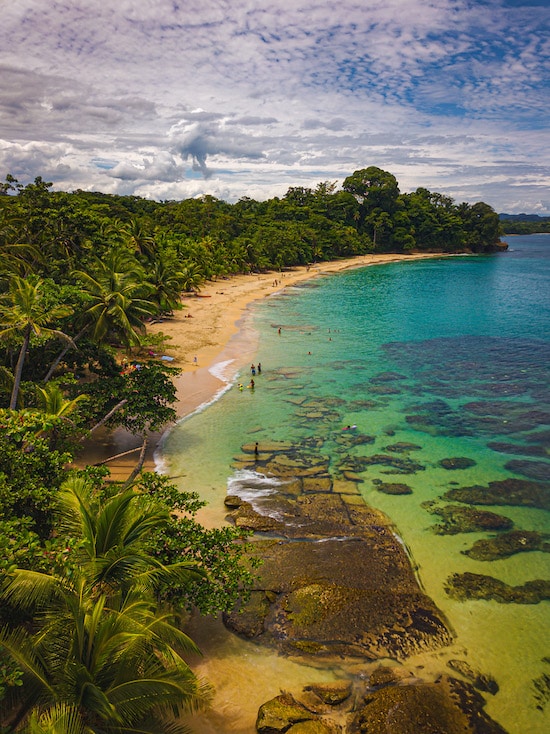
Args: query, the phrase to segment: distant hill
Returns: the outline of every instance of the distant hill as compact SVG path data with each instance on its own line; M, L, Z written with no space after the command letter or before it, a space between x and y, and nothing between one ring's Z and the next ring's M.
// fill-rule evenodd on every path
M542 216L535 214L528 214L524 213L516 214L499 213L498 215L502 229L505 234L527 234L550 233L550 215L546 216Z
M501 220L509 220L520 221L533 222L546 221L550 219L550 215L546 216L542 216L534 214L529 214L523 213L517 214L499 213L498 215Z

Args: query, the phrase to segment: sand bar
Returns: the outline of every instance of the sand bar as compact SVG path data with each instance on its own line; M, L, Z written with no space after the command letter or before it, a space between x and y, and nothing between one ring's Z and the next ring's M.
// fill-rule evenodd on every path
M161 333L169 338L163 355L171 359L169 364L183 370L175 381L177 392L176 412L179 418L189 415L212 400L226 385L225 376L217 376L217 368L229 363L234 371L247 363L253 356L257 346L253 332L246 323L247 308L253 303L286 288L311 279L349 269L393 262L438 257L442 255L433 253L403 254L375 254L294 268L281 273L275 271L233 276L208 282L202 287L199 295L187 295L182 298L183 309L175 312L174 316L148 325L148 333ZM140 439L123 431L116 431L114 435L104 435L89 443L79 463L91 464L140 445ZM137 452L108 464L114 479L123 479L130 473L137 459ZM151 436L151 443L145 467L151 471L154 467L154 454L161 436Z

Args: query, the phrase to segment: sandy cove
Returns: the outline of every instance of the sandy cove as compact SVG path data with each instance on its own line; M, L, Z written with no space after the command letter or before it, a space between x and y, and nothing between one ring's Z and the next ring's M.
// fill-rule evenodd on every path
M343 271L348 269L408 260L424 259L442 256L432 253L404 254L372 254L341 260L294 268L281 273L274 271L258 274L238 275L206 282L198 295L185 295L182 300L183 308L171 317L147 325L148 333L161 333L169 338L163 354L172 358L170 365L183 370L175 380L177 395L176 412L180 419L212 400L227 384L213 373L215 365L230 363L234 369L239 368L252 359L257 347L253 332L247 329L245 316L251 304L283 289L314 278ZM87 445L79 464L94 464L119 453L130 450L140 444L139 438L120 430L111 435L103 435ZM125 479L134 467L138 456L136 452L108 463L113 479ZM161 438L160 434L151 437L145 467L150 470L154 469L154 454Z

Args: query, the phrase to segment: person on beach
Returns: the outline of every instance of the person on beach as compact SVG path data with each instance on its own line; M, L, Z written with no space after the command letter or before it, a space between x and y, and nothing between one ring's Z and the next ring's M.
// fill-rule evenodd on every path
M258 374L261 374L262 369L261 367L261 363L259 362L258 361L257 370Z
M258 442L255 443L254 454L257 459L259 455L259 447Z
M254 364L252 364L250 370L251 368L251 373L254 377L256 374L256 369Z
M251 379L251 380L248 387L253 390L255 388L255 384L254 379Z

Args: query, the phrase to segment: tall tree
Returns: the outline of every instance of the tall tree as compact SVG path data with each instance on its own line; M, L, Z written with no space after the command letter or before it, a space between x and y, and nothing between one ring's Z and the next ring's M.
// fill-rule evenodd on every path
M13 411L17 406L18 397L26 354L32 337L60 338L68 342L72 341L68 335L59 330L47 326L71 314L72 308L61 304L53 305L47 303L44 297L43 284L42 279L14 277L11 279L8 293L2 296L0 302L0 337L15 336L23 337L14 374L14 381L9 406Z
M144 273L135 260L122 250L116 249L111 251L105 260L95 260L92 273L77 270L74 275L82 282L91 303L85 310L84 317L91 325L91 334L94 341L112 338L118 339L128 347L139 344L144 319L156 312L155 304L148 298L153 288L147 281Z

